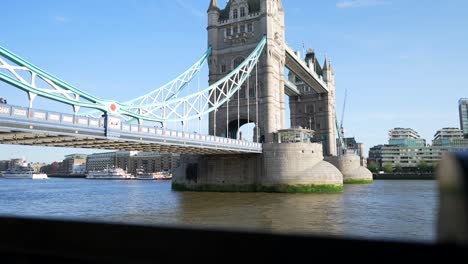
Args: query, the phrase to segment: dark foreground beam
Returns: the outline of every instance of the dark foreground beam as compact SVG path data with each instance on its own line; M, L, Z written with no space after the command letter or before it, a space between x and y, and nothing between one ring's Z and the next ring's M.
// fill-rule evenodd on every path
M342 239L306 236L278 235L259 233L235 232L159 227L45 220L12 218L0 218L0 263L7 263L43 263L162 263L180 261L194 261L223 263L228 262L291 263L304 259L309 264L313 260L322 259L331 261L341 257L362 261L374 261L378 260L395 261L417 258L419 264L436 259L450 259L454 258L467 259L468 249L461 246L446 244L442 245Z

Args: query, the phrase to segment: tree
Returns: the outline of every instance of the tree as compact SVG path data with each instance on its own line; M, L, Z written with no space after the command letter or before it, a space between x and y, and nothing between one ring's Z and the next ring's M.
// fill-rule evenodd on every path
M418 165L418 170L422 172L427 172L429 170L429 166L426 161L422 160L421 160Z
M392 173L394 169L393 165L389 164L385 164L383 167L384 172L387 173Z
M400 164L397 164L394 169L395 172L402 172L403 169L402 168Z
M368 167L369 170L374 173L378 171L378 167L376 163L374 162L370 162L367 167Z

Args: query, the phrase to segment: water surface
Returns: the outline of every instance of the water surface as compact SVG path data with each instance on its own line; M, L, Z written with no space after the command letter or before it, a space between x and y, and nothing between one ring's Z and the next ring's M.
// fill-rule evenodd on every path
M435 238L435 230L437 203L436 181L388 180L379 180L370 185L346 185L343 194L280 194L258 193L213 193L173 192L169 181L106 181L79 179L19 180L0 179L0 215L30 216L51 218L133 223L151 225L176 225L230 229L251 229L269 232L311 234L393 240L433 242Z

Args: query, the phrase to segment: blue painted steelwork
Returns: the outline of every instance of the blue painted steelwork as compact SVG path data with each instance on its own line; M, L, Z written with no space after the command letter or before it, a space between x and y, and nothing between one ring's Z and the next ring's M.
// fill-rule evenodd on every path
M257 46L247 58L236 68L224 77L207 88L184 97L176 98L159 103L151 104L142 106L128 107L124 110L130 112L135 112L143 110L145 118L141 119L159 122L175 122L186 121L198 118L213 111L225 103L235 94L250 75L252 71L256 66L268 39L264 36Z
M266 43L265 35L258 45L245 61L230 73L211 86L196 93L183 97L178 98L177 95L185 85L180 85L181 89L177 90L162 102L152 102L144 104L134 105L123 104L111 101L102 100L82 91L42 70L3 48L0 48L0 55L18 65L11 65L5 60L0 57L0 69L5 69L17 78L16 79L0 72L0 80L1 80L27 92L32 99L30 100L30 107L32 107L32 100L37 95L74 106L76 113L80 107L86 107L102 111L108 114L132 117L141 120L160 122L175 122L186 121L200 117L213 111L229 100L238 90L250 74L256 65ZM40 78L50 85L49 89L40 88L36 87L36 78ZM16 70L25 71L31 73L31 82L29 82L16 73ZM202 58L201 61L205 61L211 51L210 49ZM196 105L200 106L197 110ZM82 101L83 98L88 101Z
M153 103L161 102L175 98L184 90L193 79L194 77L198 75L200 71L205 64L212 51L210 46L200 59L196 62L187 70L175 78L171 81L160 87L146 94L122 103L123 105L130 106L134 106L145 105ZM92 116L100 115L103 113L96 111L91 111L89 112L83 113L83 115Z

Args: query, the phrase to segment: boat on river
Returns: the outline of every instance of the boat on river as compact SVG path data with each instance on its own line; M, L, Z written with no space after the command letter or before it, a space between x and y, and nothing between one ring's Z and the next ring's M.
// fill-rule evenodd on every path
M86 175L86 179L90 179L109 180L125 180L134 179L135 177L124 170L120 168L107 168L101 171L91 171Z
M15 165L12 169L8 169L8 170L1 173L5 179L48 179L48 178L47 174L35 172L32 167L31 167L27 164L24 164L20 165Z
M172 179L172 175L170 172L166 171L157 172L151 173L144 172L143 170L137 170L136 173L136 179L139 180L167 180Z

